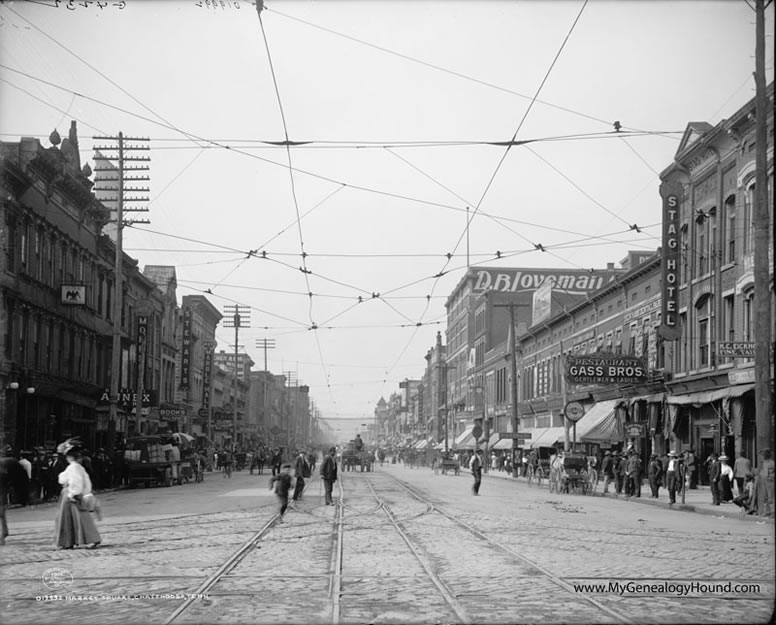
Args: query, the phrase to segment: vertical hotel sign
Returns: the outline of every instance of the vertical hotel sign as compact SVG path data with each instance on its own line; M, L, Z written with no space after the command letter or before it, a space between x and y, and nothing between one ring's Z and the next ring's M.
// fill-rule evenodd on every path
M192 312L188 306L183 309L183 324L182 339L181 362L181 375L180 390L189 390L190 386L191 360Z
M682 194L682 185L675 182L666 182L660 185L660 193L663 200L662 259L662 309L660 333L664 340L675 340L680 338L682 330L679 321L679 296L678 292L680 256L680 233L679 210Z

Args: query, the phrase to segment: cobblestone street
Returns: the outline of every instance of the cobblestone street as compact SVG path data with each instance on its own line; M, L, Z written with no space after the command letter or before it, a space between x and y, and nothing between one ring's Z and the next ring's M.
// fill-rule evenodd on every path
M774 524L625 503L608 497L558 494L515 480L485 476L479 498L472 496L470 475L436 475L430 470L388 465L371 473L341 473L341 498L335 506L323 506L322 485L317 477L309 481L303 499L288 511L283 523L276 523L277 505L264 476L236 473L230 481L210 474L203 484L103 493L105 520L99 524L104 544L97 550L57 551L51 543L55 506L9 510L10 536L1 553L3 623L442 623L451 622L496 623L545 622L550 623L766 623L772 615L774 594ZM755 584L745 592L705 592L701 585L728 584ZM636 588L633 584L697 584L685 591ZM575 584L604 584L606 588L575 589ZM622 592L609 583L632 584Z

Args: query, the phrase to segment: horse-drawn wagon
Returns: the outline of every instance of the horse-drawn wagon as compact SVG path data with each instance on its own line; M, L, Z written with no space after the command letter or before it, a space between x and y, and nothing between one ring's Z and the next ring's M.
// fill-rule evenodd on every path
M549 485L550 492L561 492L566 493L577 492L583 494L593 493L593 486L591 482L593 475L590 471L587 456L571 453L569 454L560 454L554 457L551 462Z

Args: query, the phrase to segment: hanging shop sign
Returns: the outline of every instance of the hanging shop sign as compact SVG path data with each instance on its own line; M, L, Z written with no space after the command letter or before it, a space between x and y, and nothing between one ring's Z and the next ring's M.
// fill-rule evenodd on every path
M86 291L86 285L81 285L63 284L61 287L60 303L67 305L85 305Z
M591 355L579 356L567 355L566 360L566 370L565 377L567 382L571 384L605 384L636 383L645 382L647 378L647 367L643 358L634 356L615 354L600 353Z
M578 421L584 416L585 412L583 404L577 401L570 401L565 405L564 409L564 413L567 419L572 422L576 423Z

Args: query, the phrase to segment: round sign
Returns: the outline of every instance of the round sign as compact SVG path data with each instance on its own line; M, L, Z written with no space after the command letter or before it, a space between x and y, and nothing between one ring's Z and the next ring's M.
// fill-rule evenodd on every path
M475 425L472 431L473 432L471 432L475 439L480 439L483 433L482 428L480 425Z
M577 422L584 416L585 412L583 405L579 402L575 401L571 401L566 404L564 411L565 415L567 419L573 422Z
M209 416L209 410L205 408L200 408L198 411L198 416L202 418L205 418Z

